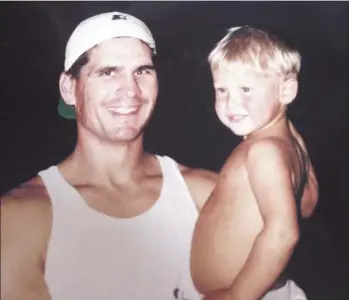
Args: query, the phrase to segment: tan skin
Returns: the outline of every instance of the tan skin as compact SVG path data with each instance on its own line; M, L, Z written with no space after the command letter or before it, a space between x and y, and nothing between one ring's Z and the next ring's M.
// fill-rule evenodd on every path
M101 44L90 53L90 62L83 68L80 80L74 80L65 74L61 76L60 85L62 96L68 102L77 106L78 139L75 151L68 158L57 166L64 177L83 197L89 206L112 217L125 218L141 214L148 210L158 199L162 183L162 175L159 164L155 156L143 151L143 129L151 114L157 95L157 82L155 70L145 70L139 67L152 65L151 50L139 40L127 38L119 38ZM52 214L50 200L40 178L36 177L1 197L1 300L49 300L50 296L44 279L46 254L52 223ZM191 169L181 165L180 169L199 211L214 187L216 174L209 171L198 169ZM123 116L115 120L115 111L117 103L127 101L138 110L130 117ZM117 71L108 71L102 78L96 75L102 65L117 66ZM109 82L115 80L115 85ZM98 86L100 93L95 90Z
M92 111L97 111L93 107L91 101L91 107L84 109L88 116L78 112L79 139L74 153L58 165L65 179L82 194L88 205L111 216L120 217L127 217L143 213L156 201L161 187L162 177L158 163L154 156L144 152L142 143L143 133L141 125L137 137L121 143L117 141L106 143L110 123L103 126L91 125L90 119L96 121L97 117L92 118ZM51 204L40 177L35 177L17 188L9 192L1 198L1 300L49 300L50 298L44 279L46 252L52 224ZM199 211L209 196L216 182L216 174L205 170L191 169L181 165L180 169L183 175ZM67 102L79 102L80 98L74 99L70 96L74 93L75 86L81 87L83 82L78 83L71 81L63 74L61 78L61 86L62 94ZM100 56L99 48L91 55L90 64L84 69L93 70L94 63L98 67ZM126 78L132 79L131 75L138 67L129 65L125 67ZM143 94L147 93L142 86L137 92L137 84L131 80L125 84L133 87L136 92ZM145 63L150 63L150 51L142 48L142 52L147 59ZM102 133L92 131L101 127L108 128ZM121 138L125 138L125 132L121 132ZM132 49L139 47L139 45L132 45ZM145 122L150 114L145 117ZM143 65L143 61L137 65ZM125 47L129 46L126 42Z
M295 187L299 184L300 171L299 158L295 150L290 158L289 151L282 152L279 148L288 149L294 149L295 145L278 132L278 127L271 138L269 133L266 138L260 136L257 141L246 141L234 150L221 171L215 189L201 211L200 216L193 239L192 258L192 266L193 278L198 290L206 296L205 300L236 299L259 299L278 276L286 264L298 240L298 228L293 195ZM311 216L315 208L318 197L318 186L312 165L309 170L309 181L301 201L302 216L306 218ZM262 204L256 202L246 180L247 172L255 188L261 193L267 194L268 187L261 184L269 175L273 180L273 197L261 199ZM271 167L271 163L275 159L268 160L272 152L276 152L280 161L291 166L292 175L294 182L288 180L289 172L278 164ZM283 190L274 188L278 185L285 187L287 183L288 188ZM260 172L256 172L256 164L261 161ZM281 203L275 202L276 198L287 199ZM259 156L263 156L264 160L259 160ZM274 174L279 174L277 181ZM290 131L285 128L279 131ZM235 195L232 202L231 195ZM256 266L261 266L256 271Z
M45 259L52 221L51 204L41 179L36 177L10 192L2 198L1 217L1 299L6 300L28 299L43 300L50 299L44 280ZM128 217L132 215L140 214L147 210L156 201L161 187L162 177L157 160L154 156L144 153L143 158L145 165L137 167L137 171L144 173L136 182L128 181L123 184L118 184L113 187L106 187L103 182L98 183L80 182L69 169L73 162L66 161L59 165L61 171L70 184L74 186L84 197L90 206L111 216L120 217ZM181 170L198 209L202 206L213 188L215 180L215 174L206 170L190 169L181 165ZM118 201L108 199L108 195L117 195ZM101 202L95 199L101 195L105 195Z
M201 211L193 236L191 259L191 270L194 283L199 292L205 295L205 300L258 300L268 291L285 267L298 241L299 235L294 195L301 182L303 166L300 157L300 149L306 153L306 148L303 140L292 124L285 117L285 105L293 100L297 91L297 85L294 80L288 81L261 78L257 76L254 85L257 94L248 93L249 113L254 118L252 123L233 123L236 130L252 130L228 158L222 169L213 192ZM229 126L229 121L224 119L227 106L221 104L227 99L232 107L240 107L240 112L244 104L245 91L240 94L240 85L234 86L242 76L243 68L234 78L231 73L213 72L215 82L226 98L218 96L216 100L216 110L221 120ZM301 212L303 218L311 217L318 200L318 184L311 162L308 169L308 182L301 200ZM254 131L249 124L266 124ZM252 80L253 73L248 72L246 76L248 82ZM229 95L235 95L232 100Z

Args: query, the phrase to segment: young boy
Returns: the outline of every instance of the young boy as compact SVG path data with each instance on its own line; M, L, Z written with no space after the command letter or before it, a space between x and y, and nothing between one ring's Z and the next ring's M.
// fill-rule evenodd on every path
M237 135L243 137L243 141L231 154L222 169L215 189L201 211L195 230L192 243L191 269L194 283L199 292L205 295L205 300L237 300L306 299L305 293L287 277L286 266L301 235L303 220L311 215L316 205L318 197L317 181L303 141L286 116L286 107L296 98L298 85L297 78L300 68L300 53L285 42L265 31L247 26L231 28L225 37L218 43L209 56L216 98L215 109L220 121Z

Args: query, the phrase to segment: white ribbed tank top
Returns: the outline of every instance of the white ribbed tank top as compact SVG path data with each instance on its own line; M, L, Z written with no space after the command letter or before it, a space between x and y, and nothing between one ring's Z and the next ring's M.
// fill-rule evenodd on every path
M175 161L168 157L158 157L163 174L163 186L158 200L150 209L141 215L127 219L113 218L95 210L86 204L78 192L66 181L56 166L52 166L46 170L39 172L51 199L53 212L53 221L51 234L48 246L45 268L45 278L52 300L160 300L174 299L195 300L200 299L200 295L196 292L190 276L189 259L192 234L198 213L188 189ZM177 288L177 299L173 294Z

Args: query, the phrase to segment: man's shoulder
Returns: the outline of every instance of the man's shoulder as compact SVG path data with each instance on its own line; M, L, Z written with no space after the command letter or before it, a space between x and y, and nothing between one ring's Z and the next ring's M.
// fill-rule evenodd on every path
M179 165L179 169L185 179L199 184L205 184L214 186L216 182L218 174L218 173L215 172L207 169L199 168L193 168L180 164Z
M186 180L192 181L196 183L201 183L205 184L215 185L216 180L218 175L217 172L202 168L193 168L183 164L179 162L175 159L169 156L166 156L166 158L171 160L177 165L179 170L185 179Z
M46 208L50 208L50 201L45 187L40 177L36 176L23 183L16 187L10 190L1 196L1 208L2 212L9 213L13 211L17 214L25 213L29 210L35 210L36 207L39 212Z
M215 172L207 169L201 168L193 168L178 162L178 161L170 157L167 157L172 160L177 164L178 168L185 180L191 184L207 185L213 187L215 184L217 179L218 173Z
M206 201L210 195L216 184L217 179L218 175L216 172L209 170L201 168L191 168L182 164L178 164L180 172L182 173L184 179L195 202L198 208L201 209L203 205Z
M1 220L2 226L1 231L1 235L9 235L21 237L24 233L35 240L37 236L41 237L44 233L47 236L50 229L52 219L51 202L44 186L40 178L38 177L34 177L1 196Z
M13 189L1 196L1 249L4 266L2 272L12 271L6 278L7 281L24 277L28 270L34 274L37 266L41 266L45 259L46 251L52 224L52 219L51 204L44 187L39 178L35 177Z

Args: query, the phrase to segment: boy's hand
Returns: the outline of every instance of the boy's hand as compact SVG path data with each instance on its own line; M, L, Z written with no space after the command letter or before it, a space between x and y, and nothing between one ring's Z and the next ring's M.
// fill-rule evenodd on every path
M203 298L203 300L231 300L231 298L229 298L229 296L226 290L217 290L210 293Z

